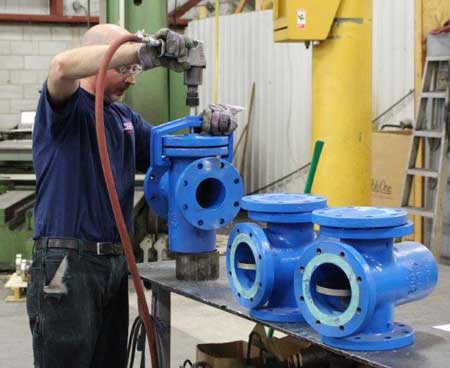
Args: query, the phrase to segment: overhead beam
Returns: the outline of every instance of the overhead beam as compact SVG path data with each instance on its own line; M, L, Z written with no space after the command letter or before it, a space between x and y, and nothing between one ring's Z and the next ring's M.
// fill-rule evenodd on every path
M68 16L46 15L35 15L13 14L0 14L0 22L10 22L33 23L56 23L79 24L87 24L88 18L84 16ZM90 17L89 19L91 25L99 24L99 17Z
M169 17L168 20L168 25L171 27L180 27L182 28L187 27L188 24L190 20L186 19L182 19L178 18L174 19L173 17Z
M50 15L53 16L63 16L63 1L61 0L50 0L49 4L50 6Z
M247 0L240 0L240 2L236 8L234 13L236 14L240 14L243 10L246 4Z
M10 22L33 23L55 23L78 24L82 24L89 23L94 25L99 23L99 17L95 16L91 17L81 16L65 16L63 13L63 0L49 0L49 15L31 14L0 14L0 22Z
M173 18L177 17L180 17L184 15L190 10L194 7L198 5L202 0L190 0L188 1L182 5L181 5L174 9L170 12L168 14L169 20L172 16Z

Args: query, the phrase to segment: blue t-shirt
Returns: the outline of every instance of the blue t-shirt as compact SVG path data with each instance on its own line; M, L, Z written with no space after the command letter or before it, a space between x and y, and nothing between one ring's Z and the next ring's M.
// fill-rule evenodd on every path
M33 136L33 159L36 177L35 229L34 238L45 237L66 237L99 242L117 242L119 238L103 175L98 151L95 124L95 97L80 87L61 110L54 110L48 100L46 82L44 85L37 108ZM149 165L149 147L151 126L138 114L122 103L105 104L104 111L106 139L113 175L121 206L129 232L132 232L132 217L135 170L145 171Z

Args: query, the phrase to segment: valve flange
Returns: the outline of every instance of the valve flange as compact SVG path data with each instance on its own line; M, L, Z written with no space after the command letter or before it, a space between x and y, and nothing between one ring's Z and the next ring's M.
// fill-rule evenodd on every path
M324 343L342 349L367 351L396 349L412 344L415 338L415 330L404 324L394 322L394 306L423 298L431 292L437 283L437 265L430 251L421 244L413 242L404 242L394 246L394 238L409 235L413 230L412 223L408 221L406 212L400 209L393 209L369 207L347 207L317 210L313 212L312 219L314 223L320 225L320 237L306 248L297 265L294 284L297 303L307 323L319 333Z
M248 210L248 216L251 220L267 223L267 227L263 228L254 223L245 223L237 224L233 229L228 240L227 267L229 282L234 295L241 305L250 309L251 316L263 320L281 322L295 322L304 321L296 304L293 286L294 269L304 247L314 239L314 232L311 217L312 210L326 207L326 198L318 196L299 194L287 194L281 193L247 196L242 199L242 208Z

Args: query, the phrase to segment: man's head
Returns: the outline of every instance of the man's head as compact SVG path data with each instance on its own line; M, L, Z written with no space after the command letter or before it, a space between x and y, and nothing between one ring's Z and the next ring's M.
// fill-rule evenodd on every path
M126 91L130 86L135 84L135 71L139 67L135 65L116 69L111 69L107 71L105 83L105 100L109 102L122 101ZM89 29L82 37L82 46L99 45L108 45L121 36L130 34L128 31L119 26L112 24L99 24ZM85 85L90 91L94 90L96 80L96 76L92 76L81 81L82 85Z

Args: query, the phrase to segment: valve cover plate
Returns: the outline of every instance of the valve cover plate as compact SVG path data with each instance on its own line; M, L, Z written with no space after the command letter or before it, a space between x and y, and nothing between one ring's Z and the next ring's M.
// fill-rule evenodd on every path
M254 212L291 213L302 213L324 208L328 205L325 197L307 194L272 193L269 194L262 194L246 196L242 200L242 208L246 210Z
M187 134L185 135L167 135L163 137L163 148L174 148L178 147L183 148L198 148L211 147L228 146L229 136L204 136L197 134Z
M314 223L324 226L342 228L373 228L402 226L408 223L408 217L406 212L402 209L370 207L341 207L339 208L330 208L317 210L313 212L312 219Z

